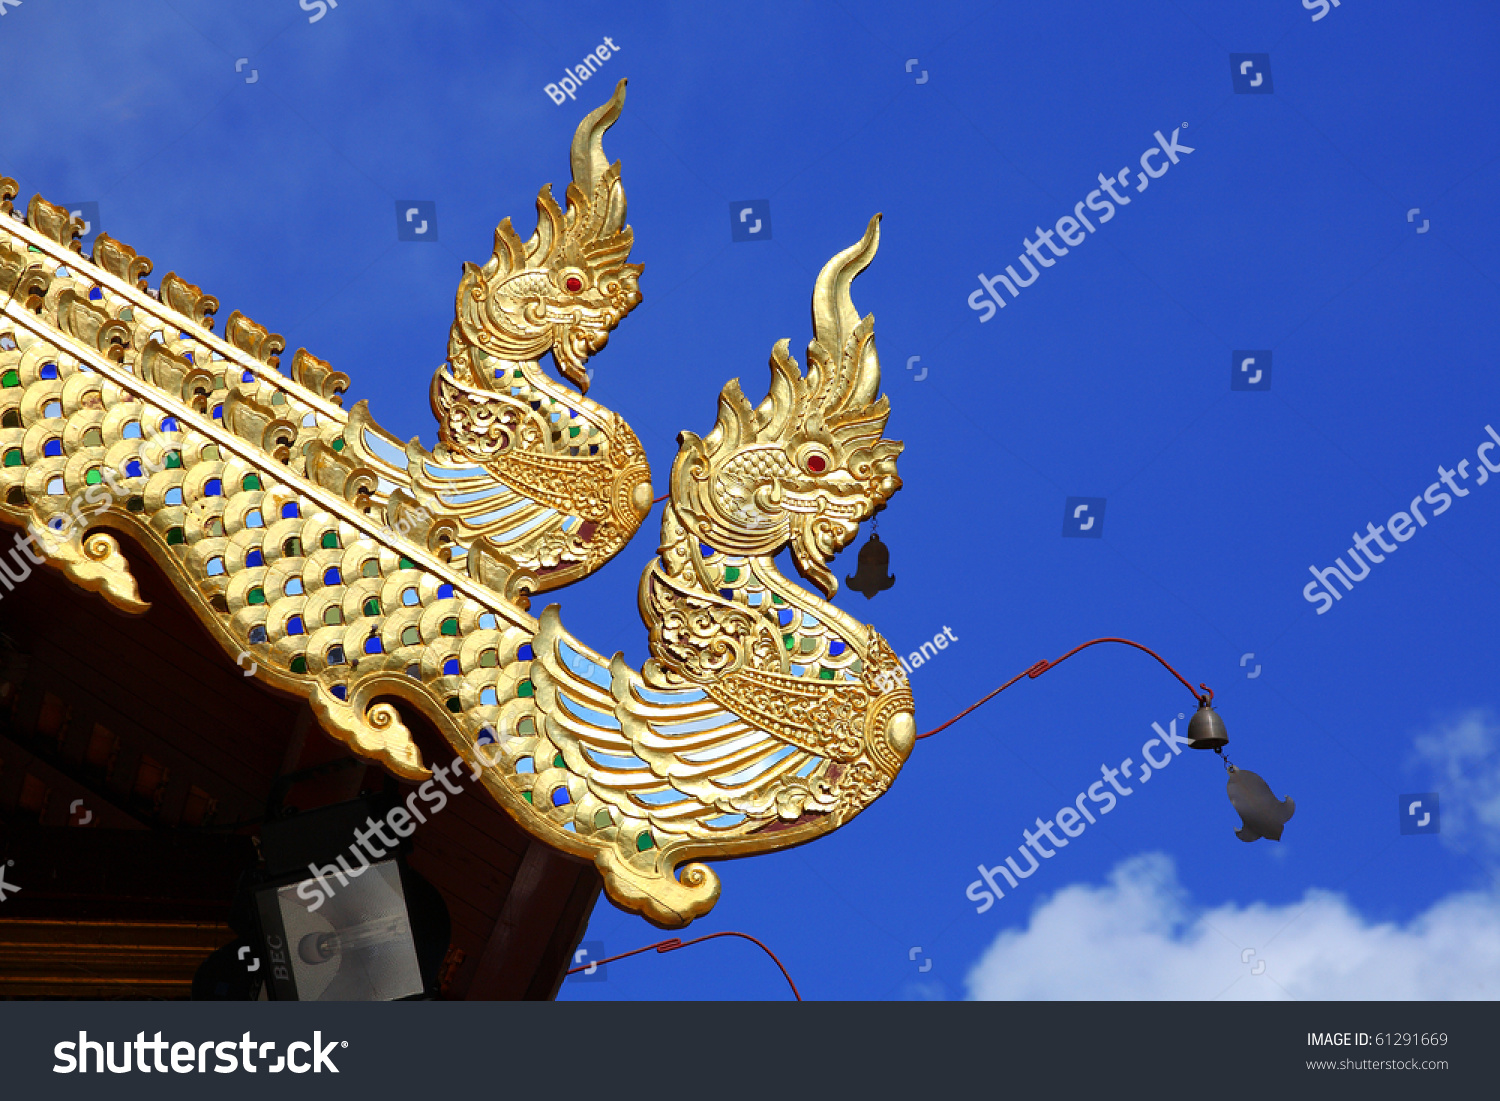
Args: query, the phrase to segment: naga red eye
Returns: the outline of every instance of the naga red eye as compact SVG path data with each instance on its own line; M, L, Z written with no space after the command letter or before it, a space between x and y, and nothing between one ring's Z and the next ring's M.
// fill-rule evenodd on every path
M808 470L813 473L822 473L826 468L826 461L821 455L813 454L808 457L806 463Z
M569 292L576 293L583 289L583 282L578 276L569 276L565 281L565 286Z

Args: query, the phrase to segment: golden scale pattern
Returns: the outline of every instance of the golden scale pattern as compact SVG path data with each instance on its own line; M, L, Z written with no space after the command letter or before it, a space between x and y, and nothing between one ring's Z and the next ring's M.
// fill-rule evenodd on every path
M644 571L639 600L654 655L641 672L591 650L564 630L555 604L532 619L526 594L566 583L603 563L597 553L552 576L519 558L442 500L458 471L499 484L536 514L537 503L475 439L440 423L451 398L474 425L497 395L519 412L508 442L517 461L589 458L563 480L596 482L572 517L608 500L616 551L638 526L650 493L643 451L621 419L543 375L536 362L543 339L567 344L558 366L572 379L636 300L617 163L605 169L599 137L623 104L624 84L579 126L567 221L543 190L530 268L472 267L498 295L513 276L532 294L540 272L559 287L583 270L594 305L523 304L524 316L550 318L551 334L507 329L504 310L489 310L491 328L465 344L458 324L433 389L442 442L432 454L398 443L372 422L364 405L341 409L349 378L303 350L280 372L284 340L235 311L215 335L216 300L171 272L148 290L151 261L102 233L84 257L77 220L38 196L16 217L14 180L0 179L0 520L34 534L50 565L128 614L146 611L116 536L123 535L153 557L229 655L251 655L261 681L309 700L326 732L408 781L431 778L399 714L403 705L425 714L498 803L530 834L598 867L612 901L666 927L680 927L713 907L719 877L699 861L776 850L836 829L886 789L910 751L915 730L909 688L880 681L899 664L877 632L834 607L826 561L899 486L869 326L849 303L849 282L875 255L879 223L827 265L814 288L814 334L806 377L778 344L770 395L753 409L732 381L720 397L719 425L704 439L684 432L662 528L661 556ZM780 576L772 559L787 544L822 597ZM556 244L565 228L610 235L604 245ZM496 257L520 255L507 219L497 234ZM532 553L555 526L509 547ZM525 346L526 360L482 351L480 341L501 352Z

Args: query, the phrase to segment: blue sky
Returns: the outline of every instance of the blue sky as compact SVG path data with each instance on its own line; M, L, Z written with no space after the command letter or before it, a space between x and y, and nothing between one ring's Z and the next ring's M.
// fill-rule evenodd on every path
M1240 843L1217 760L1188 751L982 915L964 894L979 865L999 863L1033 828L1192 705L1184 689L1142 653L1096 646L918 747L894 788L859 819L814 846L720 866L722 901L691 933L743 929L774 947L808 998L1494 996L1500 973L1497 575L1500 485L1474 485L1323 615L1301 595L1310 575L1417 496L1500 427L1500 228L1492 58L1500 16L1489 4L1349 0L1315 22L1300 0L696 5L340 3L316 20L295 1L23 2L0 17L13 88L29 91L7 115L4 172L56 202L98 202L102 227L241 311L344 370L389 429L433 441L425 386L443 354L461 260L483 261L502 216L529 232L538 187L565 182L572 129L625 76L630 97L605 149L622 160L644 299L595 361L595 396L632 423L663 486L679 430L707 431L726 379L763 393L772 343L788 336L800 358L814 273L883 211L881 252L853 289L856 307L874 314L904 486L879 521L897 584L871 601L845 590L836 599L907 653L947 626L958 641L913 675L919 729L931 728L1032 663L1102 634L1134 637L1217 691L1234 759L1298 801L1283 842ZM1192 150L984 323L967 298L1111 174L1180 127ZM566 985L564 998L780 998L786 986L753 945L723 941L611 965L607 982ZM560 595L566 626L599 651L646 656L634 587L655 546L655 515L614 564ZM613 954L664 936L601 901L586 938ZM543 90L609 35L619 50L577 100L557 106ZM1438 791L1443 834L1401 836L1398 796ZM438 242L397 242L395 199L436 202ZM769 199L772 240L732 243L730 204ZM1067 497L1105 497L1102 538L1062 537ZM1235 350L1272 351L1270 392L1230 390ZM1229 54L1269 54L1273 94L1235 94Z

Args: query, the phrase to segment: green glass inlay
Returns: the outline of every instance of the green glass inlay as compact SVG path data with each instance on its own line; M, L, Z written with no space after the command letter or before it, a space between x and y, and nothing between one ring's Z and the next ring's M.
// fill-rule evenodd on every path
M739 580L741 576L741 569L737 567L729 567L725 570L723 579L726 584L732 583Z
M8 467L21 466L24 460L22 451L17 448L11 448L4 452L3 466Z
M514 370L514 378L524 378L524 372L520 369Z
M85 483L89 485L99 485L102 481L102 472L97 468L93 468L86 472L85 477Z
M307 668L307 658L301 654L291 659L290 666L290 670L294 673L302 674L306 672Z
M558 768L566 768L566 763L562 754L558 752L553 761L553 767Z
M168 469L178 469L182 467L182 458L180 452L176 451L169 451L165 457L165 467Z
M403 630L400 638L402 645L418 645L421 641L419 629L415 626L409 626Z
M834 671L827 668L821 668L818 675L820 679L829 680L834 680Z
M127 509L133 512L139 512L144 510L144 499L140 496L131 496L127 502Z
M179 545L185 542L184 530L180 527L172 527L167 533L166 542L170 545Z
M772 593L772 599L773 603L778 605L786 603L779 595Z
M498 667L498 654L496 650L488 649L481 653L479 660L479 667L486 668Z
M263 604L267 601L262 587L255 587L250 589L247 595L247 603L252 605Z
M12 388L20 386L19 374L17 370L12 369L5 372L3 376L0 376L0 385L6 388Z
M789 652L793 650L795 645L795 636L789 634L782 637L785 647Z
M530 679L523 679L517 687L517 695L521 698L530 698L534 697L534 687Z
M320 546L325 549L340 549L340 541L337 533L329 531L323 534L320 540Z
M341 437L334 440L332 444L332 449L336 452L341 452L346 447L346 441Z
M406 557L403 556L399 558L398 564L400 569L416 569L416 564Z
M595 815L593 821L596 829L603 829L609 827L612 821L608 810L598 810Z
M644 852L654 847L654 840L649 833L643 833L637 837L636 845L639 852Z
M242 482L242 489L247 491L258 490L262 490L262 482L257 474L252 473L246 476Z
M522 797L529 803L533 803L533 793L530 791L526 791L522 793Z
M536 733L534 721L532 717L528 716L521 719L517 725L518 734L525 736L531 736Z
M440 625L440 633L445 636L457 636L458 632L458 620L454 617L450 617L443 620Z
M379 598L373 597L365 601L363 608L363 614L366 616L378 616L382 613Z
M361 570L361 574L365 577L379 577L378 562L374 559L367 559L363 564Z
M572 426L568 429L570 438L576 437L580 435L580 428L576 426Z
M451 696L446 700L446 705L450 712L457 713L461 712L462 706L459 696Z

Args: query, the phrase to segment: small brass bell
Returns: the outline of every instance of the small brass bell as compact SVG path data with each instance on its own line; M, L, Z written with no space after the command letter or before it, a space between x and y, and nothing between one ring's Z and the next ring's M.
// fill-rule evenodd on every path
M1190 748L1217 750L1228 744L1229 739L1222 719L1212 707L1207 696L1200 697L1199 707L1190 721L1188 728L1188 744Z
M894 585L895 579L893 575L888 575L889 559L889 549L873 531L869 539L859 552L856 574L845 577L849 589L863 593L869 600L878 592L887 590Z

